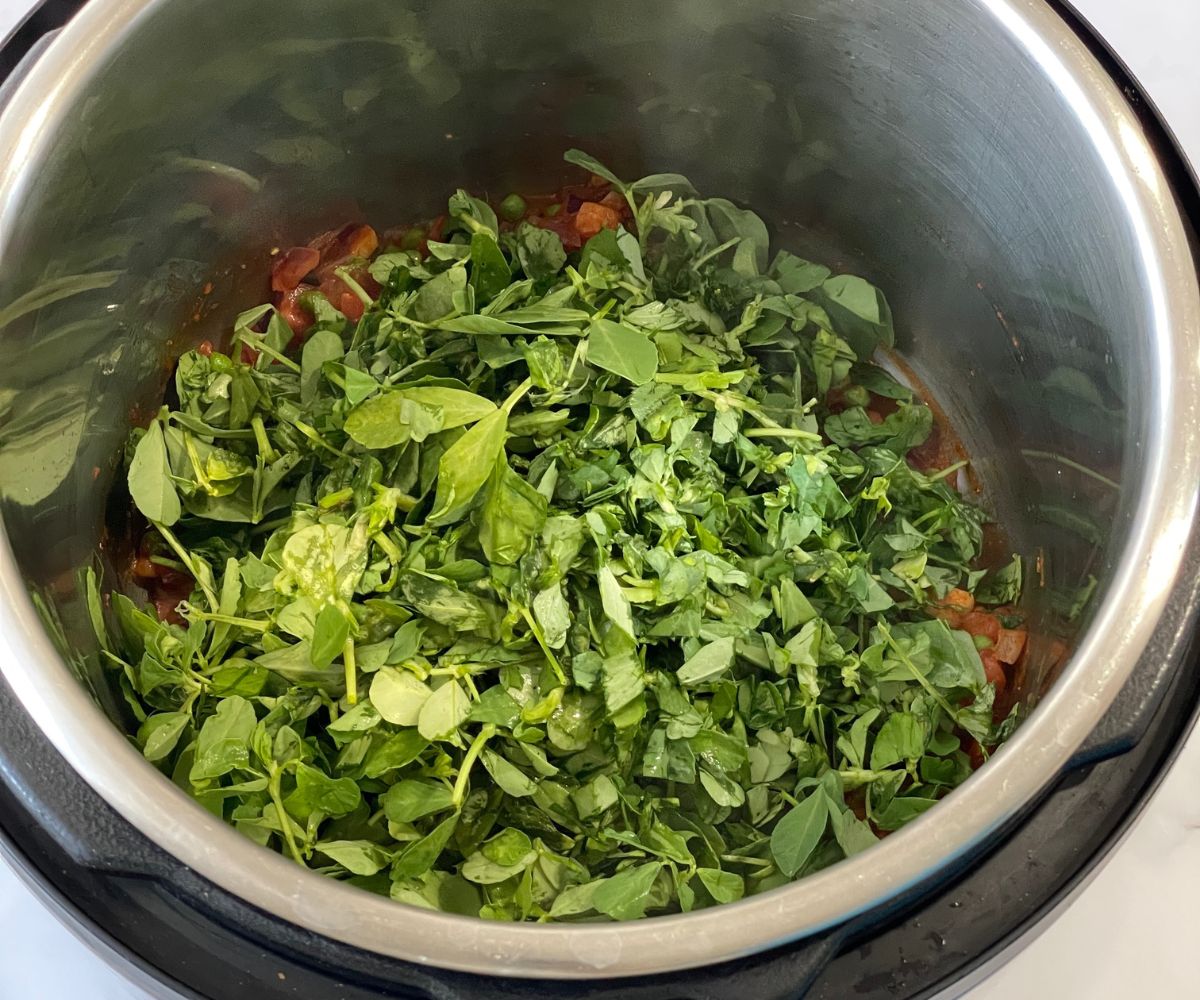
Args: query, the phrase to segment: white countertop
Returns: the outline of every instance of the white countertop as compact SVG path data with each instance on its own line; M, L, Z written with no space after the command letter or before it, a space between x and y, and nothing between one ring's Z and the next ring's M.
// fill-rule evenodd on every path
M1057 997L1069 1000L1126 1000L1130 997L1167 998L1199 995L1194 968L1200 919L1200 802L1200 737L1195 734L1131 835L1074 903L1008 964L967 994L968 1000ZM1195 50L1200 37L1200 3L1194 0L1075 0L1077 6L1119 53L1160 108L1195 164L1200 165L1200 61ZM143 992L122 981L45 910L6 867L0 864L0 1000L151 1000ZM25 0L0 0L0 38L30 4Z

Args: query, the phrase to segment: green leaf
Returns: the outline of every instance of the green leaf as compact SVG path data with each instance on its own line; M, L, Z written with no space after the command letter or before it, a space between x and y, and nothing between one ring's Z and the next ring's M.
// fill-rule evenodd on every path
M661 863L654 862L627 868L600 883L592 895L591 902L594 908L616 920L627 920L642 917L650 901L652 887L662 868Z
M612 572L607 566L602 566L597 574L601 598L605 614L618 629L631 639L636 639L631 608L628 600Z
M901 404L898 409L878 424L873 423L861 407L853 407L831 416L825 422L825 432L831 440L843 447L859 447L869 444L876 444L896 453L903 454L928 438L933 426L932 410L921 404Z
M477 422L442 455L438 465L437 490L432 510L426 522L434 525L453 523L461 518L490 475L504 447L507 425L507 412L501 409L489 414Z
M503 451L495 462L480 515L479 540L485 554L490 562L497 565L513 565L523 556L535 539L539 537L546 518L547 508L546 499L511 469Z
M390 772L404 767L418 758L423 751L429 746L429 742L415 729L409 729L388 737L383 743L376 744L367 757L364 763L364 773L369 778L378 778Z
M148 717L138 729L138 742L142 746L143 754L148 761L156 762L165 758L175 749L180 737L192 721L190 713L180 712L162 712Z
M571 623L571 612L560 584L556 583L551 586L539 591L532 603L532 610L547 645L556 649L560 648L565 644Z
M363 840L318 841L316 849L355 875L364 876L374 875L388 865L391 860L391 853L376 844Z
M409 441L421 441L445 428L444 419L440 409L422 405L401 392L385 392L367 399L354 408L347 416L343 430L354 440L367 449L382 449L391 448Z
M280 555L281 569L274 582L275 588L283 594L300 593L319 603L327 601L350 600L366 566L367 558L367 541L365 533L340 525L322 523L303 528L289 536Z
M232 695L220 701L214 714L205 721L199 732L196 751L189 777L194 784L219 777L239 768L245 768L249 762L249 742L257 722L253 706L246 699Z
M1023 569L1022 558L1017 554L1013 554L1012 560L988 574L975 593L976 600L981 604L995 605L1012 604L1019 600L1022 591Z
M477 231L472 237L470 254L471 268L470 282L475 291L476 301L481 304L489 302L508 285L511 277L508 263L492 234Z
M433 693L427 684L406 670L384 666L373 675L369 696L372 704L384 720L395 725L417 726L423 708Z
M412 310L415 319L425 323L431 323L441 319L455 311L454 297L467 287L467 278L465 268L458 266L438 274L422 286L413 301Z
M180 501L170 474L170 467L161 423L155 418L138 443L128 472L128 486L131 498L141 513L150 520L168 526L175 524L181 515Z
M292 814L303 818L318 810L331 817L343 816L357 808L361 800L360 790L354 780L348 777L334 779L318 769L299 761L295 766L296 789L285 799L285 806Z
M765 225L759 216L750 210L739 208L730 201L720 198L709 198L704 203L709 222L719 243L734 239L741 240L750 250L753 263L751 274L757 274L767 270L769 238Z
M829 268L800 258L786 251L780 251L772 266L770 274L778 283L785 294L805 294L821 286L831 273Z
M475 393L450 387L436 386L413 386L393 391L398 395L431 410L436 409L441 410L441 425L444 430L471 424L495 412L498 408L492 401Z
M350 633L351 623L342 610L335 605L327 604L322 607L315 620L310 647L310 661L317 670L324 670L342 653Z
M312 333L304 343L301 356L301 371L300 394L301 402L308 407L316 398L324 363L343 360L344 348L340 335L329 330L319 329Z
M588 337L588 359L591 364L620 376L637 385L642 385L650 381L658 370L658 352L654 344L647 335L628 326L604 319L594 319L591 324Z
M884 810L875 816L875 824L882 830L895 830L916 818L937 803L936 799L912 796L895 797Z
M696 651L679 669L676 676L682 686L694 686L710 682L728 670L734 659L735 641L733 637L724 637L707 644Z
M493 751L485 750L481 757L484 766L495 782L506 794L521 798L532 795L536 790L536 783L514 765Z
M451 216L464 223L474 235L487 235L494 239L498 233L498 223L496 214L487 203L470 195L460 188L448 201L448 211Z
M419 875L431 869L454 831L459 819L459 814L455 813L439 823L430 833L406 847L395 860L392 871L393 877Z
M773 829L770 840L771 854L781 872L790 877L800 871L812 856L828 824L828 807L824 795L814 791L782 817Z
M870 767L874 770L884 769L896 763L916 761L925 751L925 733L920 723L912 713L898 711L887 718L876 736L871 756Z
M567 256L560 239L554 232L537 227L529 223L522 223L518 228L516 234L518 259L525 274L535 281L545 280L557 275L566 262Z
M458 728L467 718L470 712L470 700L456 680L449 680L434 691L421 708L417 725L422 736L431 741L448 739L456 733Z
M733 902L744 897L744 883L742 878L735 874L718 869L699 867L696 872L702 883L717 903L724 903Z
M841 275L825 280L818 289L813 290L814 299L827 310L836 331L849 343L860 361L867 361L878 347L891 348L895 343L892 313L882 292L862 278L851 275Z
M619 190L623 192L626 188L626 184L596 159L585 152L576 148L571 148L564 153L563 158L566 162L575 165L612 183Z
M453 805L451 789L441 783L419 779L405 779L387 789L379 800L389 821L396 823L410 823L425 816L448 809Z

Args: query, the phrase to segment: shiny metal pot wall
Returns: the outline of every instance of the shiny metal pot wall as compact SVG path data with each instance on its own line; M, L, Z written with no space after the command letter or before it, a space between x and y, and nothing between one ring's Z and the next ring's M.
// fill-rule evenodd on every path
M385 954L454 968L535 976L623 975L689 967L770 947L866 910L943 867L1020 811L1085 739L1154 637L1179 626L1162 620L1193 525L1200 456L1196 434L1200 312L1195 266L1173 194L1138 120L1093 56L1041 0L697 0L494 3L490 1L93 0L27 71L0 119L0 488L10 553L0 559L0 648L4 677L64 756L128 821L212 881L294 924ZM621 926L510 926L408 909L301 871L223 826L142 761L85 691L116 710L89 649L73 572L93 558L131 405L153 399L170 346L205 280L228 312L255 301L259 286L238 292L239 261L355 209L382 226L432 214L454 184L501 191L560 180L562 148L582 144L625 174L670 169L760 209L783 244L863 272L889 291L907 357L962 431L999 515L1035 569L1028 599L1035 610L1095 575L1100 583L1071 662L1009 746L942 805L871 850L795 885L719 909Z

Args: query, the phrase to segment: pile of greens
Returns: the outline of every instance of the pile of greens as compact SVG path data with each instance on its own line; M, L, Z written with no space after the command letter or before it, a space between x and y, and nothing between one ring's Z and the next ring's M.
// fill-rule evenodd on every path
M354 324L313 291L303 301L317 318L299 350L288 352L292 332L270 305L239 317L229 354L184 354L174 375L177 398L129 443L128 492L161 541L155 561L195 579L182 626L160 621L122 593L93 594L93 613L149 761L246 835L314 870L415 905L503 920L595 920L701 908L773 888L858 852L922 812L970 774L966 737L991 746L1012 723L993 727L993 697L972 638L928 613L952 587L998 603L1016 596L1013 569L989 576L975 569L984 517L938 475L915 472L904 456L931 432L931 412L868 358L894 339L888 306L874 286L781 251L769 258L767 229L757 216L668 173L626 184L575 150L566 159L609 179L630 203L636 232L604 230L568 257L555 233L524 223L509 231L488 205L460 191L450 199L447 235L425 254L387 249L368 264L383 290L375 301L343 270L368 307ZM882 421L864 408L873 393L899 404Z

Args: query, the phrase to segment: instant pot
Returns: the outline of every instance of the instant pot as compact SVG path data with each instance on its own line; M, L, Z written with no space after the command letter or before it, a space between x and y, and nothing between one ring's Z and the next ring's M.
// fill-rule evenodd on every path
M0 850L58 913L133 978L193 997L648 998L911 997L956 990L997 960L1098 868L1155 786L1191 726L1200 692L1192 638L1200 592L1200 284L1193 224L1200 216L1198 190L1171 138L1123 69L1068 9L1040 0L596 0L582 9L548 0L258 0L50 0L10 38L0 55L0 466ZM121 733L122 702L94 647L81 572L111 572L124 436L160 393L171 359L263 294L269 250L351 217L386 226L433 215L454 186L501 191L557 187L569 146L584 146L626 176L671 169L756 208L784 247L868 276L890 295L904 358L960 431L992 511L1027 564L1026 608L1036 642L1020 685L1026 719L1009 742L945 802L863 854L782 889L711 910L626 924L511 926L405 907L306 872L239 836L145 763Z

